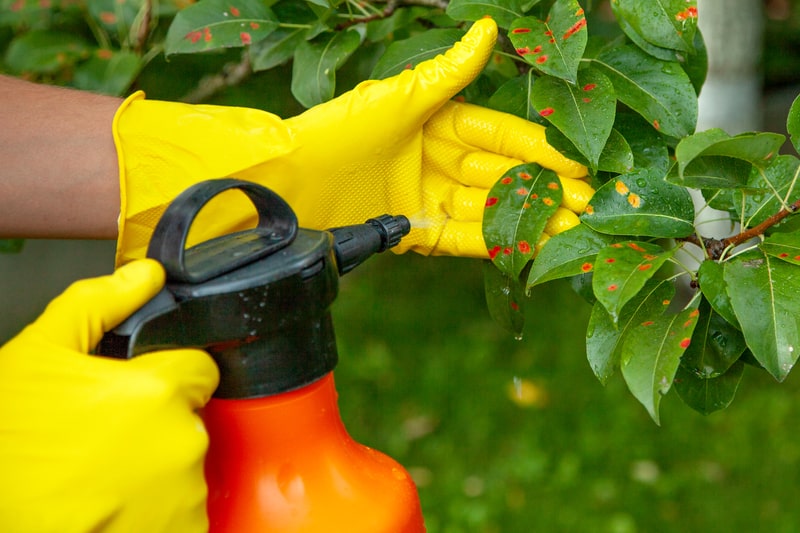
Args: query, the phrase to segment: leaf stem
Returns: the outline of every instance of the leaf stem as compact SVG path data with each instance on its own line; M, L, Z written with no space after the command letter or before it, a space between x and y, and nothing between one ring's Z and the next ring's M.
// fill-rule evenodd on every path
M242 54L242 59L237 63L231 63L224 66L222 71L216 74L201 79L197 87L182 98L183 102L195 104L206 100L215 94L228 87L235 86L239 84L252 74L252 69L248 51L245 49Z

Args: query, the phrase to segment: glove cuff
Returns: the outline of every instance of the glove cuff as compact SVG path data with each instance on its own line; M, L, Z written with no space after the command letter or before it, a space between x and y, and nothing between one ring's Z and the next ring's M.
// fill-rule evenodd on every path
M144 93L139 91L126 99L115 114L112 128L120 168L120 212L116 259L117 266L135 259L144 257L153 231L167 205L186 188L200 181L237 176L254 166L293 151L293 140L290 131L279 117L261 110L235 107L186 104L145 99ZM193 224L188 245L249 226L253 221L254 210L245 196L235 191L230 195L222 195L208 206Z

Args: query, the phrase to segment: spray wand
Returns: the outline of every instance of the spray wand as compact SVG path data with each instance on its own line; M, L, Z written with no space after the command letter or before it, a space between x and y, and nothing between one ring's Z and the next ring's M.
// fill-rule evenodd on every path
M338 360L330 307L338 292L338 279L371 256L395 246L411 230L407 217L383 215L361 224L322 231L299 228L294 212L283 199L265 187L234 179L204 181L186 190L167 207L152 236L147 256L161 261L167 273L167 283L160 293L101 341L97 351L103 355L128 358L152 351L181 347L203 348L213 357L220 370L220 384L202 414L210 439L205 470L209 490L208 510L211 533L281 532L420 533L425 531L416 489L408 473L395 460L351 440L339 416L333 372ZM229 189L238 189L247 195L258 213L257 227L223 236L186 248L188 234L194 218L212 198Z

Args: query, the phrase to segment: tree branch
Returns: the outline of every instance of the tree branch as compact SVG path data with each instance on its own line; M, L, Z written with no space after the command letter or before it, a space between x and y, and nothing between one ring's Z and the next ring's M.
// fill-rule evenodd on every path
M207 100L214 95L228 87L235 86L241 83L252 74L252 68L247 50L244 50L241 61L237 63L231 63L224 66L222 72L202 78L197 87L184 96L181 100L187 103L196 104Z

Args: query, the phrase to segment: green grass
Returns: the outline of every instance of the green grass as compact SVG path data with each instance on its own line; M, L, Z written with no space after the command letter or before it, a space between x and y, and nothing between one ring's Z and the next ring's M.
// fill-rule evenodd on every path
M334 309L340 356L336 374L343 418L354 438L392 456L408 468L416 478L429 533L630 532L800 532L800 512L797 508L800 450L796 427L800 414L799 377L779 384L764 374L748 367L736 400L727 410L705 417L687 408L673 392L662 402L662 427L656 426L617 376L604 388L592 374L585 357L583 337L590 307L564 284L553 283L537 289L528 301L525 333L521 341L499 328L488 316L483 297L481 264L473 260L385 254L372 259L344 278ZM514 383L531 382L547 399L526 407L513 402Z

